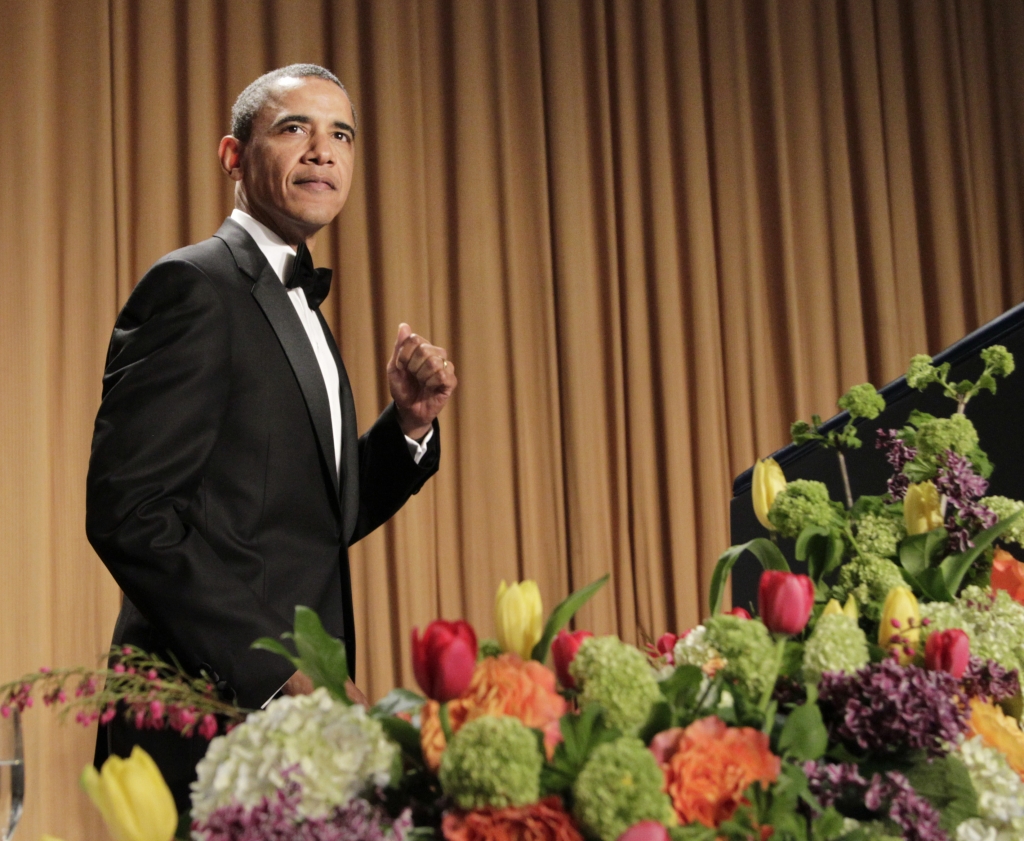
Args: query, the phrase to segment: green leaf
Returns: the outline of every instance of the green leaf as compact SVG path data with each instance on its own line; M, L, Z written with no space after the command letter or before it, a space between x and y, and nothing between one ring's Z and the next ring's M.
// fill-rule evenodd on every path
M732 546L721 555L714 570L710 587L710 608L712 616L719 612L726 581L735 563L745 551L750 551L761 563L764 569L790 571L789 566L778 547L767 538L755 538L747 543Z
M650 712L646 721L641 727L638 736L645 744L649 744L652 739L658 733L668 729L672 726L672 710L667 700L661 699L652 704Z
M541 785L546 794L569 791L592 750L600 744L613 740L621 735L618 730L605 726L602 709L597 704L590 704L580 713L566 713L560 720L560 730L564 739L556 747L552 760L544 765L541 776Z
M949 602L953 600L953 595L948 591L944 575L940 569L934 568L924 570L918 575L913 577L913 582L917 584L927 600Z
M963 394L965 395L971 392L974 388L974 383L969 380L963 380L954 387L959 394Z
M993 394L995 394L997 390L997 386L995 378L986 370L979 378L975 387L980 391L982 389L987 389Z
M531 658L542 663L546 660L552 642L558 632L565 627L575 614L609 579L609 573L571 594L556 607L549 616L541 638L532 650Z
M948 538L948 534L944 528L940 527L929 532L908 537L901 542L899 549L899 556L900 562L904 569L916 576L933 565L944 547Z
M399 746L404 754L418 764L423 764L423 758L420 737L420 731L410 723L401 718L393 717L382 717L379 721L386 735Z
M917 763L907 771L906 776L917 793L929 800L940 811L942 828L951 833L963 820L978 816L977 796L968 771L963 762L953 755L947 755L941 758Z
M179 815L179 820L174 837L175 841L190 841L191 837L191 814L189 810L186 810Z
M376 718L387 716L393 716L399 713L414 713L422 707L426 699L422 696L410 690L397 688L391 691L373 706L369 711L370 716Z
M695 699L703 680L703 671L695 665L685 664L678 667L666 678L659 682L659 687L663 695L671 706L677 707L687 704L688 699Z
M779 737L779 750L782 755L801 761L818 759L823 756L828 745L828 735L817 700L817 690L812 686L808 686L808 696L806 702L792 711L785 722Z
M1024 511L1023 509L998 522L990 528L980 533L973 538L974 546L965 552L951 555L944 559L939 566L942 574L946 590L952 595L956 595L965 574L977 558L995 541L998 536L1018 519Z
M325 687L336 698L346 704L352 703L344 689L348 676L344 644L327 633L315 611L301 605L295 607L294 632L282 634L282 638L292 639L298 656L292 655L284 645L270 638L261 638L252 644L253 648L271 651L284 657L310 678L316 688Z
M919 427L924 423L935 420L936 416L920 410L914 409L909 413L907 423L915 427Z

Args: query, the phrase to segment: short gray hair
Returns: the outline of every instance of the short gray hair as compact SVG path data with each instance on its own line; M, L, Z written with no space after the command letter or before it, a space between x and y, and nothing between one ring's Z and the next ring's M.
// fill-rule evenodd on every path
M336 75L321 66L307 63L299 63L273 70L261 76L246 87L238 96L231 110L232 119L231 134L243 143L250 139L254 121L268 98L275 81L286 78L302 78L315 77L324 79L334 83L348 96L346 88ZM353 105L353 120L355 120L355 110Z

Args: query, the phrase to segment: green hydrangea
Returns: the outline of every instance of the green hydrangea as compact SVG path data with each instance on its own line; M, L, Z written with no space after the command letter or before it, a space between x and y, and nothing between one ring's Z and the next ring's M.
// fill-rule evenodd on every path
M479 641L478 652L478 659L482 659L490 657L498 657L503 653L500 645L496 639L490 638L485 638Z
M536 735L517 718L510 716L483 716L467 723L459 729L442 756L439 777L443 789L464 809L523 805L535 802L540 798L540 774L543 761Z
M870 662L866 636L855 620L842 613L820 617L804 646L803 671L805 680L817 683L824 672L842 672L852 674Z
M922 390L931 383L939 380L939 370L932 364L932 357L920 353L912 358L906 377L907 384L912 388Z
M1022 669L1024 665L1024 607L1012 599L1009 594L1001 590L993 592L977 586L968 586L953 603L935 602L921 603L922 618L930 620L925 630L929 634L955 628L963 629L969 637L971 653L980 657L994 660L1007 669Z
M876 621L880 618L882 606L890 590L895 587L906 585L899 568L891 559L871 554L865 553L855 557L840 568L836 583L831 589L830 595L843 605L852 593L857 602L860 613L868 618Z
M612 636L586 638L570 665L570 672L581 689L579 699L581 707L591 703L599 704L605 711L606 723L624 733L636 734L648 718L653 703L662 697L655 677L645 656L637 649Z
M1016 500L1001 496L989 496L981 499L980 504L985 506L995 513L1000 521L1007 519L1014 514L1024 508L1024 503ZM1024 547L1024 518L1021 518L1010 527L1001 533L999 540L1003 542L1013 542Z
M783 537L796 537L807 525L816 525L828 528L836 527L840 522L840 516L834 503L830 500L827 488L823 482L797 479L788 483L785 489L778 493L768 513L769 519Z
M918 468L919 473L914 479L920 482L919 476L933 477L937 471L937 457L947 450L952 450L963 456L971 456L978 450L979 436L972 422L964 414L955 414L947 418L936 418L922 422L917 429L914 442L918 452L912 463Z
M1015 370L1015 364L1013 354L1006 349L1006 347L999 345L993 345L981 351L980 355L991 375L1001 377L1007 376Z
M707 640L727 661L723 669L725 676L736 680L748 689L752 696L759 696L774 677L773 667L775 652L775 646L767 629L759 619L749 620L729 615L717 615L708 619L705 624Z
M885 407L884 399L871 383L864 383L853 387L839 399L838 404L839 408L848 411L852 418L862 418L875 419Z
M861 551L873 555L886 558L892 558L897 557L899 545L906 535L905 525L902 519L884 514L872 513L866 513L857 520L857 531L856 540Z
M596 747L576 780L573 790L575 798L573 814L586 831L605 841L615 841L626 829L643 820L653 820L668 824L676 823L673 807L667 795L662 792L664 781L663 774L650 750L638 738L624 737Z

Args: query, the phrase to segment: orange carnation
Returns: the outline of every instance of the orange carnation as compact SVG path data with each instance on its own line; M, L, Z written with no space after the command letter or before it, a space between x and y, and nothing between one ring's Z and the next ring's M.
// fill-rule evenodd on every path
M980 735L987 745L997 749L1005 755L1010 766L1024 779L1024 733L1015 719L1004 714L998 706L986 703L978 699L972 699L970 703L969 736Z
M567 813L563 810L559 796L551 796L536 803L521 807L487 808L466 812L450 812L445 815L442 825L442 832L447 841L584 841Z
M1005 590L1018 603L1024 604L1024 564L1016 560L1013 555L1001 548L997 548L994 553L991 575L991 585L994 590Z
M477 665L468 689L462 696L447 703L452 733L456 732L467 722L485 715L499 716L508 715L519 718L526 726L542 730L545 735L545 745L550 760L555 746L561 739L559 720L568 708L565 700L556 692L555 674L536 661L524 661L515 653L507 653L497 657L485 658ZM422 709L421 744L427 766L436 772L446 745L438 714L439 704L429 700Z
M780 758L770 752L768 736L750 727L729 727L714 715L695 722L685 729L676 741L674 752L661 764L665 777L665 791L669 794L681 824L696 821L712 829L731 817L738 807L745 802L743 792L751 783L758 781L767 786L778 778L781 765Z

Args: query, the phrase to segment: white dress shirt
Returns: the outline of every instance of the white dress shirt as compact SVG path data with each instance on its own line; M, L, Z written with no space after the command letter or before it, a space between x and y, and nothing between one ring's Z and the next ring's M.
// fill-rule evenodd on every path
M330 408L336 468L340 474L342 426L339 373L325 333L316 312L308 304L304 291L299 286L287 291L290 300L308 336L318 362L326 387ZM245 229L253 239L282 283L286 283L296 254L295 249L286 243L274 232L245 212L236 208L231 212L231 218ZM426 451L433 434L432 428L420 442L406 436L410 453L415 463L419 463Z

